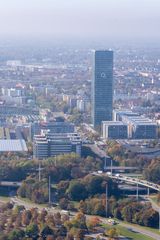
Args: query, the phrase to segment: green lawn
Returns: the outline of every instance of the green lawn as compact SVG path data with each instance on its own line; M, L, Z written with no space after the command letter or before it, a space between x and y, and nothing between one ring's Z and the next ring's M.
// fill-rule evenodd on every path
M27 198L23 198L19 196L18 195L18 199L22 200L25 204L26 203L31 204L36 206L37 205L43 207L47 207L48 206L47 202L46 204L41 204L35 203L29 199Z
M152 195L148 197L155 203L156 204L158 205L156 206L160 206L160 203L157 202L157 195Z
M154 233L157 234L159 234L160 236L160 233L158 229L149 227L141 226L137 224L130 223L123 221L116 220L120 223L130 224L128 225L133 226L134 226L140 229L144 229Z
M120 235L136 240L143 240L141 239L146 240L153 240L153 238L147 236L136 232L131 231L126 228L121 226L117 226L117 228L120 234Z
M118 225L111 226L108 224L103 224L103 228L104 226L108 231L108 229L113 228L115 227L117 230L119 234L119 235L129 238L133 240L153 240L153 238L147 236L136 232L134 232L125 227Z
M73 203L74 207L77 209L79 205L79 202L75 201L71 201L69 202Z
M9 202L10 201L10 197L0 196L0 201L3 202Z

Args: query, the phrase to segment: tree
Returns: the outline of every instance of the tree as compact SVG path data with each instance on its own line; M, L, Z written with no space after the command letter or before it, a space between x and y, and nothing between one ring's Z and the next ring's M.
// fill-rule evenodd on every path
M85 201L81 200L79 204L78 208L81 212L86 213L87 211L87 205Z
M28 226L30 222L32 217L30 210L25 210L24 212L23 210L22 217L22 224L27 226L27 224Z
M11 231L8 237L8 240L23 240L21 239L25 236L25 232L22 230L16 229L12 231Z
M36 238L38 236L39 230L37 225L35 224L31 224L27 226L26 231L26 235L29 237Z
M46 240L55 240L55 237L53 236L47 236Z
M95 227L99 226L99 225L101 221L98 217L94 216L95 217L92 217L88 220L87 225L89 228L89 229L93 230Z
M78 229L75 236L77 240L83 240L84 239L84 235L85 233L83 229Z
M71 199L72 200L77 201L84 200L87 196L87 192L84 185L78 181L71 181L71 183L70 184L67 192L69 196Z
M61 225L62 223L61 218L61 216L60 212L58 212L54 214L54 219L55 225Z
M40 235L44 238L45 238L49 235L53 235L53 231L48 225L44 225L41 231Z
M86 184L88 192L90 195L94 195L98 193L103 193L105 190L105 186L102 185L103 179L102 177L98 176L88 176L84 179L84 183Z
M97 215L101 216L105 216L106 212L104 204L103 206L102 203L97 203L94 208L94 214Z
M152 160L152 161L144 171L143 173L145 178L150 181L157 183L160 183L160 159L155 159L157 160Z
M112 239L114 239L118 237L118 233L116 228L112 228L107 231L107 235Z
M69 200L65 198L61 198L63 199L60 199L59 204L60 208L65 209L67 209L68 208Z

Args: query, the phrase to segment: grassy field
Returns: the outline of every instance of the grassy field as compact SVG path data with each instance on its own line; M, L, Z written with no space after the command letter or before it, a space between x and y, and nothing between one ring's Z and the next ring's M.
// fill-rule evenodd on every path
M47 207L48 206L47 202L46 204L39 204L35 203L29 199L27 198L23 198L18 196L18 200L19 199L25 203L32 204L30 205L35 205L36 206L37 205L43 207Z
M0 196L0 202L9 202L10 201L10 197Z
M103 224L103 227L107 228L105 229L107 230L114 227L116 228L119 234L119 235L129 238L131 240L153 240L153 238L147 236L133 231L132 230L128 230L130 229L119 225L111 226L107 224Z
M155 233L155 234L159 234L160 235L160 233L158 229L152 228L150 227L141 226L137 224L130 223L123 221L121 222L121 221L119 221L121 223L129 224L129 225L134 227L134 226L140 229L144 229L149 231ZM118 221L118 220L117 220Z
M153 195L149 196L152 201L156 204L158 205L156 206L160 206L160 203L157 202L157 195Z

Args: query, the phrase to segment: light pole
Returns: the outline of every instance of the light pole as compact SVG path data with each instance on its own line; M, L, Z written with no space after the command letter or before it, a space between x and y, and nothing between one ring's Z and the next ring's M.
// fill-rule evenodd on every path
M159 208L159 233L160 231L160 206Z
M51 204L51 184L50 175L49 177L49 181L48 188L49 200L49 204Z
M38 170L39 176L39 183L41 180L41 164L39 160L39 166Z
M108 186L106 182L106 219L108 216Z
M55 155L55 168L57 165L57 155Z
M104 170L108 169L107 168L107 160L105 155L104 162Z
M137 182L137 187L136 194L137 202L139 198L139 186Z
M113 172L113 160L111 158L111 176Z
M41 172L44 168L41 167L41 160L38 160L38 168L36 170L38 173L38 179L40 183L41 180Z

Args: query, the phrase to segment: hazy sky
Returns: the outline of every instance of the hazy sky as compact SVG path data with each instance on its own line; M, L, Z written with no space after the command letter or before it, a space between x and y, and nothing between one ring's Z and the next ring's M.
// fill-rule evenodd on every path
M132 39L160 40L160 0L0 0L0 37L16 37L20 38L23 37L58 38L105 39Z

